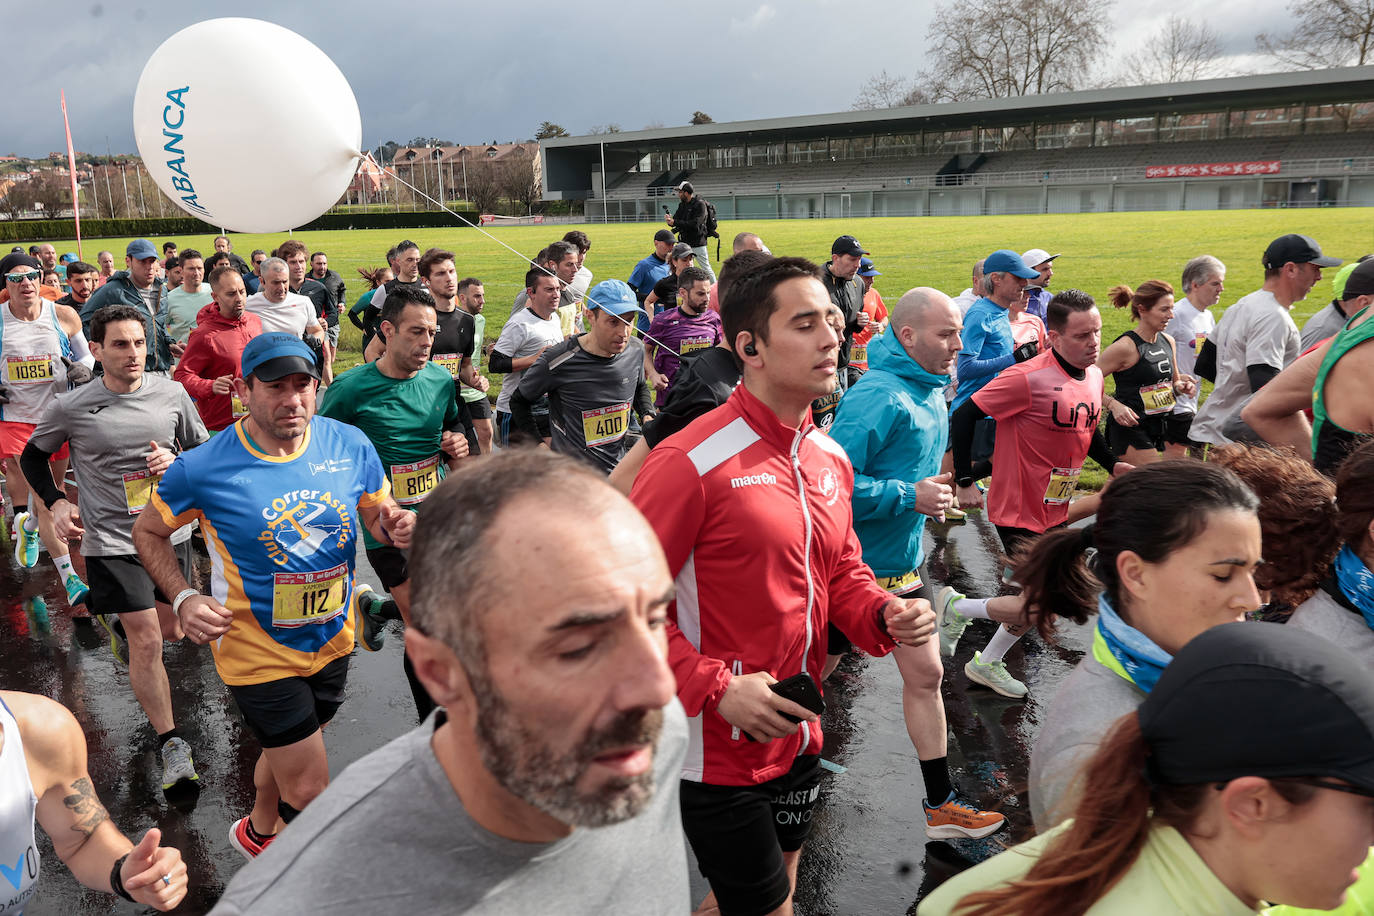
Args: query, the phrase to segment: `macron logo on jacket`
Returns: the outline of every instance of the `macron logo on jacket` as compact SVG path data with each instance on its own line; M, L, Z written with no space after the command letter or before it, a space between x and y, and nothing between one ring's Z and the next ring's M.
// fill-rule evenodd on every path
M774 474L762 473L762 474L734 477L730 478L731 489L754 485L777 485L777 478Z

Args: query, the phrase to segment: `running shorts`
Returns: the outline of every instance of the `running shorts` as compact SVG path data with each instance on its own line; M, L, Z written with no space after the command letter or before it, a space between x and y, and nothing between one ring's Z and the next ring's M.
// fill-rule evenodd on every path
M17 458L23 451L26 445L36 428L36 424L32 424L15 421L0 421L0 459L7 458ZM53 461L66 460L69 456L69 445L65 441L59 451L52 456Z
M876 577L878 584L891 594L904 598L923 598L934 604L934 591L930 584L928 575L924 566L900 576L888 577ZM827 637L827 655L841 655L850 651L855 647L834 623L829 623Z
M284 678L253 685L228 686L230 691L246 723L264 748L283 747L308 738L330 721L342 703L347 679L349 656L344 656L331 662L319 671L309 676Z
M817 754L799 755L788 773L758 785L718 786L683 780L679 789L683 828L701 869L716 896L722 916L762 916L781 906L791 891L782 853L800 850L811 830L813 809L819 794L820 766Z
M1172 413L1165 418L1164 438L1166 443L1196 447L1200 445L1189 437L1192 422L1196 414L1192 413Z
M400 549L387 545L374 548L367 548L366 553L368 561L378 576L384 589L388 592L408 581L408 566L406 556Z
M141 611L154 608L155 602L170 603L170 599L157 588L136 554L106 556L90 556L85 558L89 591L87 606L92 613L105 615ZM193 583L193 555L191 538L172 546L183 576Z
M1145 451L1159 451L1163 449L1166 441L1166 421L1170 415L1142 416L1135 427L1119 425L1109 414L1106 426L1106 437L1110 452L1119 457L1125 454L1127 448L1131 447Z

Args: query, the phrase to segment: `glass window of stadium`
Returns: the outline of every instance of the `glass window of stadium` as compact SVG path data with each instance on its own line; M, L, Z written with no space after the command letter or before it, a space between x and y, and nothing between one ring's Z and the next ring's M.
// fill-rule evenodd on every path
M749 166L779 164L783 162L784 145L781 141L776 143L750 144L747 148L747 160Z

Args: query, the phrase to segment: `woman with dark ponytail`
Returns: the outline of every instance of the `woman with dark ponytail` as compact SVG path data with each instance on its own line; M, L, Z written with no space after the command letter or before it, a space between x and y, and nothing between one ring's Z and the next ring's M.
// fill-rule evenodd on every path
M1117 719L1083 769L1082 794L1070 820L951 879L920 903L919 916L1123 916L1127 914L1187 914L1191 916L1238 916L1262 912L1272 903L1326 910L1342 905L1374 838L1374 681L1357 659L1321 638L1275 623L1232 623L1203 632L1178 652L1141 706Z
M1116 308L1128 307L1137 326L1119 336L1100 355L1097 364L1102 373L1114 377L1114 395L1103 397L1103 406L1108 410L1107 441L1113 453L1138 467L1158 460L1167 442L1186 437L1186 430L1168 429L1169 424L1177 425L1173 418L1176 395L1194 396L1196 389L1193 379L1179 371L1175 341L1164 331L1174 314L1174 289L1163 280L1149 280L1133 291L1124 284L1112 288L1108 296Z
M1142 703L1171 657L1201 631L1242 618L1261 604L1253 577L1262 555L1256 496L1231 472L1209 463L1171 459L1140 468L1116 480L1103 492L1094 527L1054 531L1040 538L1018 564L1016 574L1027 607L1044 609L1037 624L1044 636L1052 635L1055 615L1082 623L1096 613L1091 650L1065 681L1052 702L1032 751L1029 790L1036 829L1044 831L1067 815L1065 799L1080 763L1094 752L1113 721ZM1091 564L1086 560L1090 547L1096 549Z

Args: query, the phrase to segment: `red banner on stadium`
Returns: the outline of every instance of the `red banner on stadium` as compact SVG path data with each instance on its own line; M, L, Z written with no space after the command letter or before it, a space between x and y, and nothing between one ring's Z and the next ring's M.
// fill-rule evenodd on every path
M1146 166L1145 178L1171 178L1233 176L1275 174L1280 171L1281 160L1269 160L1267 161L1246 161L1158 166Z

